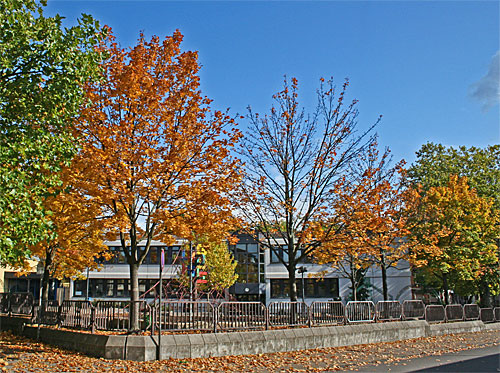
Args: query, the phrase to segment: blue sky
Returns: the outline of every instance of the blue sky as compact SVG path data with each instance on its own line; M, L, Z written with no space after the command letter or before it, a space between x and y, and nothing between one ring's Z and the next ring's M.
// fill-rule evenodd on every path
M484 146L500 143L499 99L498 95L500 12L498 1L273 1L176 1L77 1L49 0L46 12L50 15L58 13L65 17L71 25L81 12L88 13L111 27L122 47L134 45L141 30L148 36L166 37L178 29L185 35L184 50L198 50L203 69L201 75L203 93L214 100L213 106L218 109L230 108L232 113L246 114L248 104L255 112L266 113L272 103L271 95L281 89L284 74L299 78L301 102L309 109L314 108L315 92L320 77L332 78L340 85L346 77L350 79L349 97L359 99L359 127L366 128L382 114L383 118L377 130L381 145L390 147L396 159L403 158L412 163L416 152L424 142L431 141L448 145ZM240 125L243 129L247 121L241 119Z

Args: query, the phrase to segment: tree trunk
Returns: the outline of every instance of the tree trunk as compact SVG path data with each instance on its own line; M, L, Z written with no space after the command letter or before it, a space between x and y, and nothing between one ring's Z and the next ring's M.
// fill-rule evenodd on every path
M293 302L297 301L297 296L296 275L296 264L294 264L290 263L288 267L289 277L290 298L290 301Z
M357 271L354 266L351 260L350 265L350 276L351 286L353 298L354 301L357 301L357 283L356 279L357 275Z
M488 308L492 306L490 289L489 288L488 284L483 278L480 283L480 306L486 308Z
M135 263L129 264L130 274L130 300L131 298L129 321L129 331L134 332L140 330L139 319L139 289L138 276L139 264Z
M384 264L381 268L382 277L383 293L383 297L384 301L387 301L388 299L388 295L387 276L387 269Z
M52 264L52 256L48 251L46 254L44 265L44 271L42 277L42 291L41 298L44 302L48 301L49 295L50 272L50 268Z
M383 251L382 250L380 257L381 260L380 265L382 278L383 296L384 301L388 301L388 295L387 276L387 270L385 260L385 255Z
M357 288L356 281L354 277L355 276L351 276L351 284L353 295L353 300L356 301L357 301Z
M443 276L443 283L444 297L445 305L448 305L449 303L449 299L448 292L449 288L448 285L447 276L445 273Z

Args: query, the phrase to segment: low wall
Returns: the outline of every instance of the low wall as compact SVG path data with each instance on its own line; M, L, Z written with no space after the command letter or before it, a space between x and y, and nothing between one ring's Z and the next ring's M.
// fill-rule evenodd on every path
M358 324L354 325L256 331L221 333L162 335L162 358L191 358L280 352L329 347L334 347L393 341L455 333L482 331L486 329L499 330L498 323L485 325L480 321L472 321L437 324L430 324L422 320L413 321ZM115 335L97 335L41 327L40 332L40 340L50 344L74 350L98 357L139 361L153 360L157 358L157 336ZM1 317L1 329L8 329L31 338L36 338L38 328L23 325L26 319L10 317Z

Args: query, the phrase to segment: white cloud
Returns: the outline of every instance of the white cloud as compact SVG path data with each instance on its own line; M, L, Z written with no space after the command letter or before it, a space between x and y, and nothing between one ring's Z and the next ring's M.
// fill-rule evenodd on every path
M492 58L487 74L470 86L470 96L482 103L482 109L487 110L500 103L500 51L498 51Z

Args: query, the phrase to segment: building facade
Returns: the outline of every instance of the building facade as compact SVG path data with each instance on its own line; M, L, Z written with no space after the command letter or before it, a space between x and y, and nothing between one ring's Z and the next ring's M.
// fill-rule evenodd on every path
M236 270L239 276L238 280L228 291L226 295L233 299L244 301L260 301L267 304L273 301L284 301L289 300L288 272L277 256L281 256L287 262L286 251L272 252L265 250L249 236L240 235L238 243L229 247L237 263ZM157 295L159 276L160 249L164 249L165 265L162 275L167 298L180 299L190 299L186 288L181 286L178 281L179 275L186 267L187 259L182 248L184 242L180 241L171 246L166 246L154 240L148 255L139 270L139 290L142 298L152 301ZM129 267L118 241L112 241L107 243L114 255L110 261L104 262L100 270L88 271L87 279L71 281L69 291L70 299L129 299ZM306 302L333 300L348 301L351 293L350 282L338 272L326 266L320 266L306 261L297 265L305 270L303 280L301 273L296 273L299 300L304 295ZM403 261L395 268L389 269L387 275L389 299L398 300L412 299L409 263ZM374 301L382 300L382 280L380 272L377 268L371 268L366 272L367 298ZM327 272L321 279L316 275ZM301 290L304 282L304 291Z

